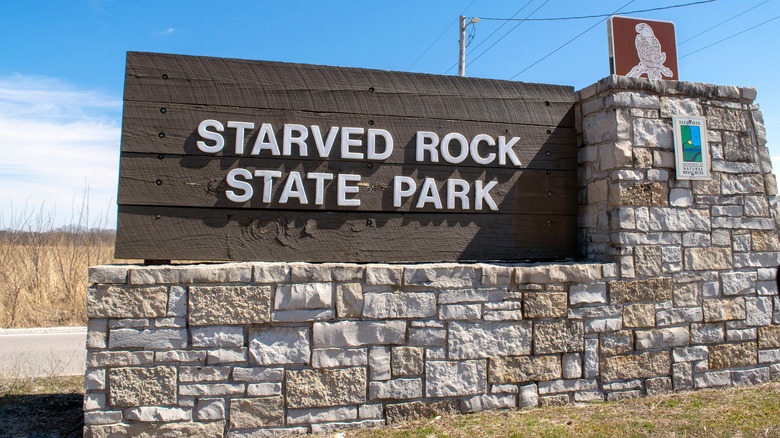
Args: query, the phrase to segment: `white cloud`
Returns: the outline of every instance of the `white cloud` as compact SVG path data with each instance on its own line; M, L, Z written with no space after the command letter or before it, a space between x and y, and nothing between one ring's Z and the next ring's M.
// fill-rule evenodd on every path
M163 36L172 34L174 33L174 29L173 28L169 28L163 31L158 33L159 36Z
M43 206L44 211L54 211L54 226L69 225L80 206L84 191L88 188L90 220L94 221L100 217L106 218L109 226L115 226L120 134L121 100L95 91L77 89L53 78L16 75L0 79L0 184L4 188L0 193L0 226L7 226L26 210L37 209Z

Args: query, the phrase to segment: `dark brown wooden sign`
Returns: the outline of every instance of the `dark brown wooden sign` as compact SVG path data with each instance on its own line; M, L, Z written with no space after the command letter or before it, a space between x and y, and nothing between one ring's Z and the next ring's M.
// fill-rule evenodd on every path
M679 80L676 48L675 27L673 22L614 16L609 18L608 25L609 50L611 73L624 76L631 77L654 79Z
M115 257L164 260L238 260L336 262L417 262L546 259L576 256L577 249L576 216L577 211L576 142L573 114L574 93L571 87L443 76L282 63L131 52L127 56L118 202L119 210Z

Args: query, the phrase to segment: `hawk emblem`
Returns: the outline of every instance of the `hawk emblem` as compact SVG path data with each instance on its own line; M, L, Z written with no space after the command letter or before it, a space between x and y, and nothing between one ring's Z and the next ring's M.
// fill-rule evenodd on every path
M672 71L663 65L666 59L666 53L661 51L661 44L655 36L651 27L645 23L639 23L634 27L638 34L635 39L635 45L640 62L625 76L630 77L640 77L645 73L649 79L662 79L662 75L669 77L673 75Z

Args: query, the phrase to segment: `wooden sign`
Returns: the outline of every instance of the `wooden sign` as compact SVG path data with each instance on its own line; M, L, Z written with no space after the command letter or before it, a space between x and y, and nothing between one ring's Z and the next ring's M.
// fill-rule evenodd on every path
M675 33L675 25L671 22L615 16L609 18L608 23L609 50L611 74L632 77L654 79L679 80Z
M127 56L118 202L119 210L115 257L162 260L227 260L341 262L417 262L549 259L577 256L577 156L573 112L574 95L572 87L309 65L131 52Z

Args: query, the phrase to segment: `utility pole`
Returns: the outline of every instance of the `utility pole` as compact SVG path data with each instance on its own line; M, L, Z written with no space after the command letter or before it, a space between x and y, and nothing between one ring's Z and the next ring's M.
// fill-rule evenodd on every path
M465 68L466 28L468 25L479 22L481 20L478 18L473 18L466 24L466 17L461 15L459 18L459 53L458 74L461 78L465 76Z

